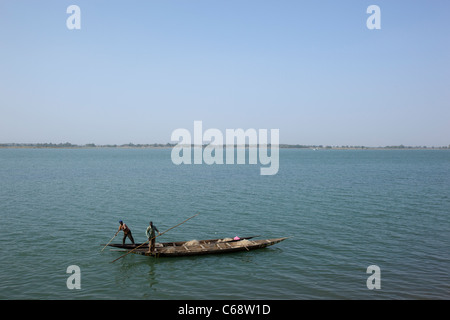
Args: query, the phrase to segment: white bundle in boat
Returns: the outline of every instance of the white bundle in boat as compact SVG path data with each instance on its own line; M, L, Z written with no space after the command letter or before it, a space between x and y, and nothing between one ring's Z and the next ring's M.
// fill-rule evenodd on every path
M189 242L188 240L185 244L185 246L195 246L199 245L199 241L197 240L190 240Z
M247 247L245 246L247 246L251 244L252 243L248 240L245 239L238 242L240 245Z
M220 239L216 242L220 243L223 242L228 242L234 240L231 238L226 238L222 239Z

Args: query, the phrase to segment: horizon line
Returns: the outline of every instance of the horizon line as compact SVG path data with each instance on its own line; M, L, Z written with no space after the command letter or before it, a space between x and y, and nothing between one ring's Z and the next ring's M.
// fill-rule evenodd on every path
M119 144L96 144L92 143L82 144L74 144L67 142L65 143L0 143L0 148L11 148L18 147L27 148L25 147L34 148L171 148L176 146L183 147L204 147L210 145L216 147L243 147L247 148L252 147L259 147L259 144L251 144L246 143L237 145L233 144L216 145L207 143L201 145L197 144L159 143L133 144L135 143ZM354 145L322 145L286 144L279 143L278 148L305 149L450 149L450 144L447 146L434 146L418 145L414 146L401 144L399 145L374 146ZM268 143L264 146L271 147L272 143Z

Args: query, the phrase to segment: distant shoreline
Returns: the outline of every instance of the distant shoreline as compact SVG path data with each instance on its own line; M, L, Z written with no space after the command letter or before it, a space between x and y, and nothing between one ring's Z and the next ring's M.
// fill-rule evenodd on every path
M52 144L54 143L39 143L35 144L19 143L0 143L0 149L109 149L107 148L114 149L116 148L121 149L165 149L172 148L178 145L169 143L165 144L131 144L133 143L118 145L97 145L93 144L79 145L68 143ZM301 149L324 150L446 150L450 149L450 146L441 146L437 147L433 146L406 146L402 145L396 146L371 147L363 146L328 146L318 145L280 144L279 149ZM242 145L234 146L232 145L224 147L236 147L243 148L258 147L258 145ZM200 147L199 145L191 145L190 147ZM181 147L189 147L188 145L181 145ZM206 143L203 147L207 145Z

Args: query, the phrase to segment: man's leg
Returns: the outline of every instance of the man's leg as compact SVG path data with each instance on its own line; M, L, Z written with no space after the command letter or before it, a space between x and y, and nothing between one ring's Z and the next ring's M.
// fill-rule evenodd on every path
M151 251L152 253L155 249L155 239L153 236L153 239L151 241Z
M135 244L134 240L130 231L128 234L129 239L131 240L132 244Z

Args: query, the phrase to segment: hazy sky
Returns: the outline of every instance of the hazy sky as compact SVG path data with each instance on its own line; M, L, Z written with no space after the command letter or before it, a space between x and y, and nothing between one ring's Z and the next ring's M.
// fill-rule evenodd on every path
M168 143L173 130L183 127L193 132L193 120L203 120L203 129L280 129L280 143L303 144L383 146L400 144L437 146L450 145L450 0L371 1L355 0L330 1L237 0L47 1L1 0L0 5L0 143L69 142L79 144ZM381 30L370 30L366 27L367 7L374 4L381 8ZM81 10L81 30L69 30L66 25L68 5L77 4Z

